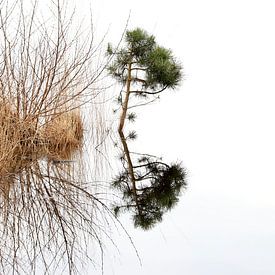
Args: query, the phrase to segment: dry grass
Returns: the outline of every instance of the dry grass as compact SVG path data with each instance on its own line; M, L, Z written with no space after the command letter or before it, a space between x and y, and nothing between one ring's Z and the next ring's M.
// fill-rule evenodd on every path
M99 90L92 91L93 85L97 85L106 63L98 64L96 48L93 44L93 35L84 37L74 36L70 29L72 20L57 0L53 6L51 20L55 23L51 26L47 26L38 15L36 8L39 1L34 1L33 10L25 12L23 1L16 1L9 7L9 0L0 0L0 170L0 274L35 274L39 267L46 274L54 274L59 264L67 263L65 274L77 273L76 262L85 263L89 258L86 248L94 239L102 250L101 236L105 234L110 215L108 209L102 201L104 191L100 192L98 184L87 179L86 175L92 175L95 168L88 164L83 165L80 152L85 144L84 126L79 108L87 102L93 103L97 98ZM101 121L88 121L101 133ZM74 162L55 162L52 160L68 160L73 158ZM91 155L90 151L85 153L88 160ZM100 65L93 66L93 62Z
M33 162L46 157L50 160L67 160L72 158L74 154L81 149L83 137L83 124L80 113L79 111L69 112L64 112L57 116L53 116L49 121L45 123L43 127L39 125L37 119L28 117L23 120L15 113L9 105L2 103L0 106L0 157L1 164L0 169L0 177L6 177L10 174L19 173L23 169Z
M16 132L16 126L17 122L15 120L14 122L15 116L13 112L12 113L11 107L7 104L1 101L0 106L0 126L1 124L0 131L0 164L1 162L0 171L0 177L3 178L4 176L12 171L12 167L14 166L13 159L14 152L17 144L15 130Z
M75 112L62 113L61 115L53 117L44 127L42 133L42 137L45 141L47 145L47 158L55 160L67 160L72 159L73 155L78 151L81 150L83 138L83 132L84 132L82 119L81 118L80 112L73 111Z
M33 169L30 169L34 163L38 164L41 160L46 159L50 161L71 160L75 155L81 151L84 132L83 122L79 111L62 112L58 115L51 117L43 126L39 125L37 118L28 117L24 119L20 119L18 115L12 109L10 105L2 102L0 105L0 180L0 196L2 192L3 198L8 198L11 186L17 176L27 171L35 174ZM41 177L38 172L35 176ZM59 180L64 180L61 175ZM33 174L29 179L34 178ZM31 185L31 181L26 184Z

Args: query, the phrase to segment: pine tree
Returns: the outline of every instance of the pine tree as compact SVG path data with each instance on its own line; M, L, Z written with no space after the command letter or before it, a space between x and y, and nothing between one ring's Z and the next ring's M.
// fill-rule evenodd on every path
M123 211L132 211L134 224L137 227L148 229L162 220L163 214L172 208L177 202L182 189L186 187L185 179L186 175L184 168L179 163L174 163L169 165L163 162L158 158L144 154L141 158L137 159L137 166L133 162L133 157L128 148L127 140L136 138L136 132L132 131L126 138L123 132L126 119L133 121L136 117L134 113L128 113L128 106L130 97L134 95L144 98L150 102L150 98L162 92L167 89L173 89L177 87L182 77L182 69L180 65L173 56L171 51L158 45L155 41L155 37L143 30L138 28L131 31L126 31L125 42L125 46L119 49L114 50L109 43L107 53L114 56L114 60L108 69L110 75L119 81L122 85L124 90L119 96L119 102L121 105L121 111L118 130L122 146L123 154L121 159L123 166L123 170L114 180L112 186L120 191L122 195L122 203L114 205L114 210L116 215Z
M141 89L134 91L133 90L125 91L134 94L154 94L162 92L167 88L176 88L182 77L182 70L181 65L177 63L170 50L156 44L154 36L148 34L144 30L137 28L137 29L126 32L125 43L125 47L116 51L113 50L111 45L109 43L107 52L110 54L114 54L116 58L112 65L109 68L109 73L119 81L124 84L128 84L130 89L132 84L139 83Z

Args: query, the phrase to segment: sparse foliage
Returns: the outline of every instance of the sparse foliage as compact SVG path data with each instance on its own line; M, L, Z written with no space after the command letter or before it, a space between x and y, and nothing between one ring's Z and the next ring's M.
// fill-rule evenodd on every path
M139 84L139 89L136 91L130 89L130 93L141 94L154 94L168 88L176 88L181 80L182 72L181 66L173 56L171 50L165 48L158 45L155 41L155 37L148 34L143 30L139 28L126 32L125 43L125 47L114 52L109 44L107 53L111 54L115 54L116 58L112 65L109 68L109 74L125 85L130 74L131 82L131 86L135 86L132 84Z
M120 205L116 205L114 208L116 216L121 211L130 210L134 213L133 218L135 226L145 229L149 229L157 223L161 221L164 213L174 207L178 201L178 198L181 193L182 189L186 187L185 177L187 176L180 164L171 164L170 166L158 160L147 157L139 160L139 165L132 167L135 173L136 197L132 185L130 176L128 171L124 170L120 175L116 177L113 183L113 187L118 190L123 194L123 199ZM137 198L138 205L135 203Z
M185 176L186 176L184 168L178 163L168 165L157 158L146 155L136 160L128 147L127 140L136 138L136 132L131 132L126 138L124 134L125 119L132 121L137 117L129 112L129 102L133 94L146 101L140 104L138 103L130 108L146 104L152 101L151 98L167 89L173 89L177 87L181 79L182 73L182 69L180 65L173 56L171 51L158 45L155 41L155 37L143 30L138 28L131 31L126 31L125 42L125 46L115 51L108 45L107 53L116 56L113 62L108 68L109 74L120 82L123 87L123 94L120 94L121 111L118 130L124 157L120 159L123 165L123 169L114 180L112 186L121 193L121 202L114 204L114 212L116 216L122 211L131 211L133 215L134 226L147 230L162 220L163 214L172 208L177 202L182 189L186 187ZM133 164L135 160L137 165Z

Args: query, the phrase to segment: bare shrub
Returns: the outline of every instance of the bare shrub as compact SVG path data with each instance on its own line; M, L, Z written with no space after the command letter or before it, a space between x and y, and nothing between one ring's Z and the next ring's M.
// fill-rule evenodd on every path
M0 166L0 269L2 274L35 274L38 269L51 275L64 266L65 274L79 273L78 263L84 264L89 258L87 250L88 243L96 243L102 251L102 235L109 237L106 228L112 217L102 198L97 195L98 185L87 180L87 174L93 174L93 167L83 164L86 160L82 158L81 151L87 139L91 148L97 141L88 140L89 129L82 119L82 108L86 103L91 109L103 90L96 88L108 61L97 62L99 45L93 45L93 33L81 35L70 28L73 17L67 16L59 1L55 1L50 16L49 25L39 17L38 1L34 2L31 12L26 13L22 1L11 2L4 0L0 2ZM99 117L98 113L104 107L96 106L89 122L96 130L98 141L102 138L101 134L104 130L103 122L91 119Z

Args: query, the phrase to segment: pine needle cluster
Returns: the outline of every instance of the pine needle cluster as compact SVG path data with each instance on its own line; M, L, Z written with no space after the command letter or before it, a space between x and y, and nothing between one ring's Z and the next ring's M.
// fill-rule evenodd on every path
M123 199L121 204L114 206L115 215L119 215L122 212L128 211L133 212L133 222L136 227L140 227L146 230L152 228L157 223L162 221L163 215L166 212L172 209L177 203L181 194L182 190L186 188L186 173L184 169L180 164L176 163L169 165L158 160L146 157L145 159L138 162L141 164L133 168L136 176L135 181L137 198L133 191L133 187L131 183L131 179L127 170L125 170L114 179L113 183L113 187L123 194ZM138 203L139 212L138 212L136 203Z
M132 81L141 83L143 88L147 90L151 90L155 91L159 89L168 88L175 88L181 79L182 75L182 67L176 60L172 54L171 50L162 47L157 44L154 36L150 35L145 31L139 28L126 32L125 41L125 47L122 48L116 51L113 50L110 43L108 47L108 53L116 56L115 60L109 67L109 73L119 81L125 83L127 79L127 72L126 68L128 64L133 64L131 69L133 72Z

